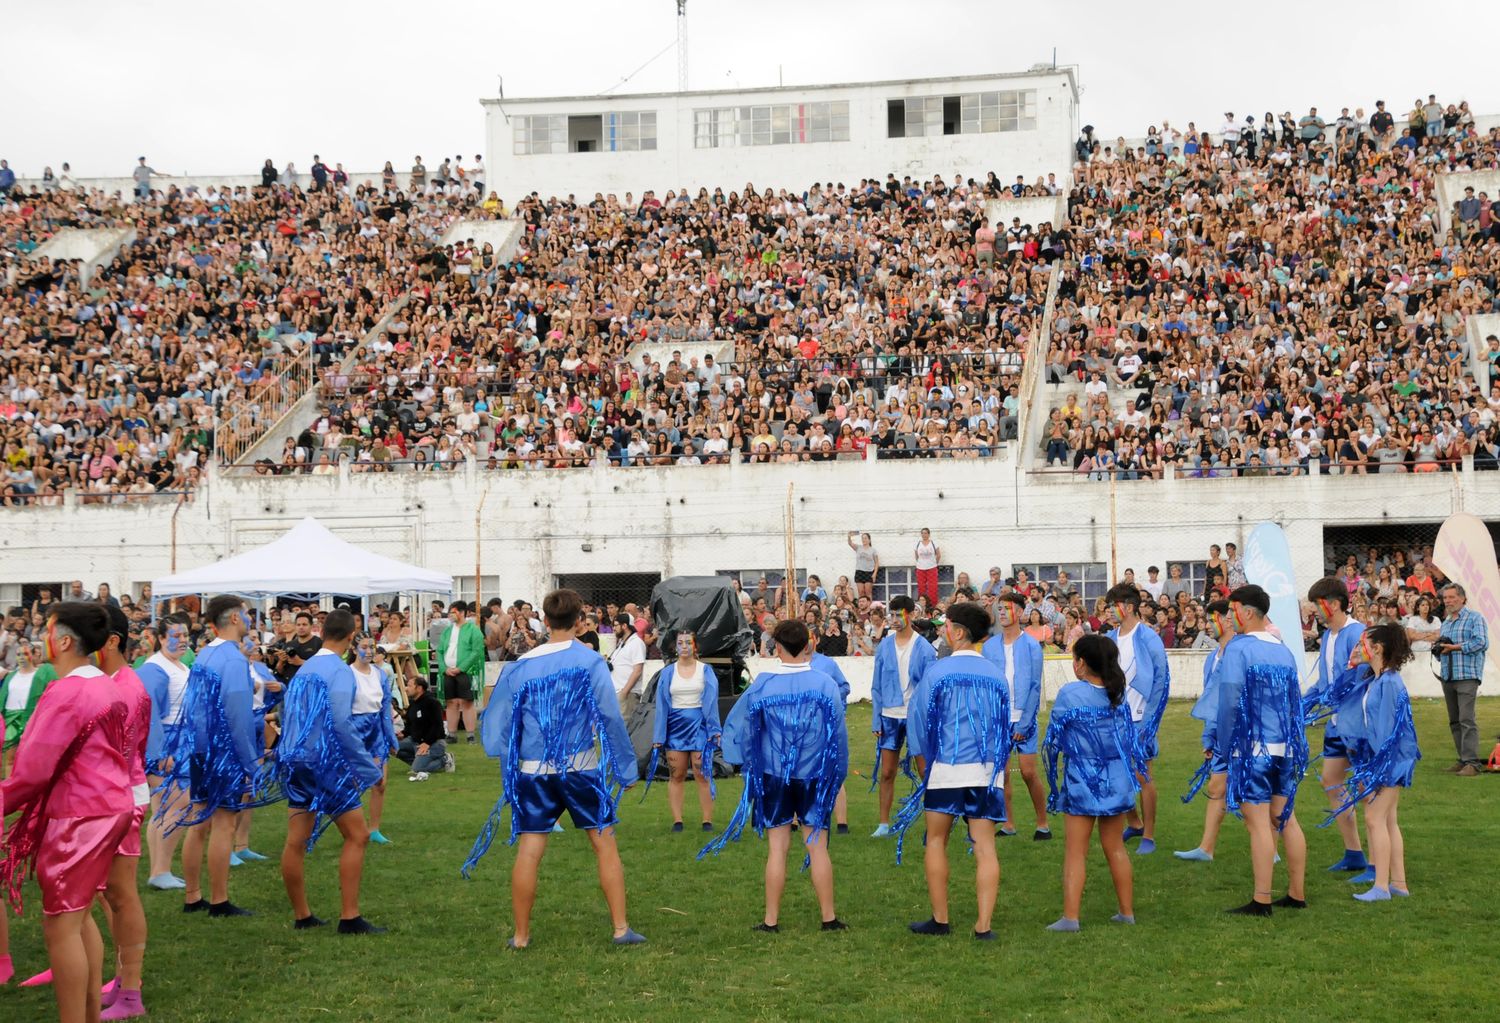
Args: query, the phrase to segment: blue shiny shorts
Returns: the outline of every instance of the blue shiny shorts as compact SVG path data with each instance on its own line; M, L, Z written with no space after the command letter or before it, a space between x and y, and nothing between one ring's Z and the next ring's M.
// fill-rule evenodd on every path
M665 746L667 750L683 752L702 752L706 745L708 736L703 712L699 709L674 709L668 712Z
M615 804L605 787L599 769L569 771L565 774L540 774L518 773L515 782L515 803L512 807L517 833L550 833L564 811L568 812L574 827L583 830L600 830L613 826L617 820Z
M390 749L385 744L385 740L382 734L380 712L352 715L351 722L354 731L362 744L372 757L384 760L390 756Z
M1137 738L1144 760L1149 761L1156 759L1159 754L1159 745L1157 736L1154 731L1148 731L1144 724L1138 724L1136 728L1137 732Z
M1336 758L1349 759L1350 755L1346 742L1342 737L1331 731L1331 724L1325 724L1322 751L1322 755L1325 760Z
M1033 723L1029 738L1013 744L1011 748L1012 753L1035 755L1038 750L1038 730ZM1012 735L1014 735L1018 724L1012 725Z
M882 715L880 719L881 731L878 748L882 750L890 750L898 752L906 741L907 719L890 717Z
M818 784L814 781L792 778L783 783L779 776L764 773L762 801L756 815L756 826L760 828L774 828L791 824L794 820L805 821L810 818L818 800Z
M346 813L360 808L362 793L337 790L320 782L314 769L300 765L292 768L283 785L289 809L321 814L336 819Z
M1284 756L1272 756L1253 761L1247 765L1240 788L1240 803L1251 804L1269 803L1275 797L1291 798L1295 793L1301 779L1291 770L1289 760Z
M998 822L1006 821L1003 788L986 786L971 786L959 788L927 789L924 795L924 808L929 811L967 819L983 819Z

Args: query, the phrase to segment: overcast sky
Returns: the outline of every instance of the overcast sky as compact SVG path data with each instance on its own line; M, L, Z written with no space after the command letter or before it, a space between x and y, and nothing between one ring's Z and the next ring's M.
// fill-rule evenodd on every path
M402 169L420 152L430 165L445 155L483 151L483 117L477 99L494 95L500 75L508 97L659 91L676 88L674 0L556 0L525 4L478 0L191 4L161 0L49 0L5 6L6 55L0 73L0 153L23 176L69 160L75 176L127 175L139 154L165 172L254 173L266 157L307 170L313 153L357 171L375 170L388 158ZM1470 44L1495 35L1492 0L1428 0L1416 5L1379 0L1267 0L1230 4L1164 0L1148 5L1088 0L1025 4L989 0L689 0L690 87L699 89L855 81L1023 70L1042 61L1078 65L1083 90L1081 115L1105 136L1138 135L1159 119L1217 127L1226 109L1242 114L1319 106L1327 115L1383 97L1398 116L1432 91L1444 102L1467 97L1476 114L1500 113L1500 74Z

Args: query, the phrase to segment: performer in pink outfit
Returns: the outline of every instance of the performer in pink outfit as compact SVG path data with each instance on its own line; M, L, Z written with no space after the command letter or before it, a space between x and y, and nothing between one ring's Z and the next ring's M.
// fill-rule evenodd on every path
M67 601L49 609L46 637L47 658L62 677L43 693L17 753L15 773L0 785L0 804L20 814L15 826L5 837L0 875L13 906L19 911L22 883L33 872L41 889L44 933L61 1023L79 1023L100 1018L103 941L89 911L96 895L106 889L113 860L133 825L138 827L131 778L132 709L113 680L90 662L109 637L109 620L103 604Z

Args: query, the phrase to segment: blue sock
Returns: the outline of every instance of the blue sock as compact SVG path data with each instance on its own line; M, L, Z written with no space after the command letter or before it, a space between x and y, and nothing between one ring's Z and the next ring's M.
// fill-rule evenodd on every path
M1056 932L1076 932L1080 930L1080 923L1076 920L1071 920L1064 917L1049 925L1045 930Z
M1213 855L1200 848L1195 848L1188 851L1174 851L1174 857L1184 860L1202 862L1213 862Z
M1136 921L1133 915L1127 915L1123 913L1118 913L1111 917L1111 921L1123 924L1134 925Z
M1362 893L1357 893L1352 896L1356 901L1366 902L1389 901L1392 897L1390 889L1373 886L1370 889Z
M1364 870L1368 865L1365 855L1362 850L1350 850L1346 849L1342 858L1333 865L1328 868L1329 872L1356 872Z
M1355 884L1373 883L1375 879L1375 871L1373 867L1368 867L1360 873L1348 879L1348 883Z
M1156 846L1154 840L1143 838L1138 846L1136 855L1148 855L1156 852Z
M629 945L642 944L646 943L646 938L627 926L626 933L612 939L614 945Z
M1143 835L1143 829L1134 827L1127 826L1123 832L1122 841L1128 841L1132 839Z

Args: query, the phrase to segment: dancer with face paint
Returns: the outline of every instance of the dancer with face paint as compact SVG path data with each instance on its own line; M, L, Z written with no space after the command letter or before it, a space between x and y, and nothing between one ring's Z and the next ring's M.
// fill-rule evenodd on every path
M908 595L897 595L889 604L897 630L883 638L877 648L872 681L872 731L875 735L877 752L876 781L879 791L879 825L870 837L881 837L891 834L891 808L894 801L895 780L902 746L906 742L908 702L927 669L938 659L932 644L913 629L915 603Z
M1254 881L1252 901L1228 912L1241 915L1270 916L1274 905L1290 908L1305 908L1306 841L1294 812L1296 790L1309 760L1299 688L1300 670L1290 650L1268 630L1269 594L1253 583L1230 592L1228 601L1237 633L1221 654L1216 688L1219 707L1216 741L1227 753L1226 810L1241 813L1249 833ZM1277 831L1282 836L1289 876L1287 894L1273 903L1272 889Z
M1416 762L1421 759L1408 695L1399 669L1411 658L1411 646L1404 629L1396 625L1380 625L1365 631L1353 656L1352 667L1367 677L1367 683L1340 704L1340 732L1349 753L1352 769L1343 791L1345 805L1364 802L1374 878L1371 888L1352 897L1361 902L1379 902L1410 895L1404 864L1404 841L1398 822L1397 810L1402 789L1411 785Z
M203 650L190 670L183 707L183 725L165 746L165 757L171 761L171 780L187 786L189 806L185 813L161 812L167 826L188 828L183 844L184 912L205 912L214 919L252 915L228 900L229 874L238 812L280 799L271 771L263 764L263 737L257 734L253 709L253 681L240 644L251 626L242 597L222 595L210 599L204 616L217 635ZM201 882L205 846L207 853L209 888L206 899Z
M834 680L840 691L843 702L842 707L847 708L851 687L836 659L815 651L811 656L810 663L813 668L824 673ZM841 835L848 834L848 811L846 785L840 785L835 805L835 833Z
M1225 649L1235 634L1232 618L1227 601L1215 600L1206 607L1208 633L1218 644L1208 653L1204 663L1202 692L1191 712L1191 716L1204 722L1202 733L1203 762L1184 801L1191 801L1201 786L1206 788L1206 807L1203 833L1200 842L1194 849L1174 852L1175 857L1183 860L1209 862L1213 860L1218 838L1225 812L1224 804L1228 765L1225 750L1218 741L1218 669Z
M1122 583L1111 588L1105 595L1106 604L1117 624L1107 635L1117 645L1119 665L1127 680L1125 699L1137 731L1137 742L1143 758L1139 811L1133 808L1127 815L1124 840L1140 837L1136 855L1147 855L1155 852L1154 833L1157 804L1157 791L1150 767L1159 753L1157 735L1170 691L1170 675L1164 645L1156 632L1139 619L1140 591L1133 583Z
M380 769L380 778L369 790L369 840L378 845L390 844L390 840L381 832L389 759L399 748L392 716L392 680L388 670L374 663L376 648L374 637L363 633L354 642L352 671L357 685L353 713L354 727L370 756Z
M159 891L185 888L184 880L172 873L172 863L182 832L170 825L185 809L186 787L169 779L173 774L173 765L166 750L182 744L181 730L187 727L182 713L191 669L184 659L189 653L189 625L187 616L173 613L158 622L161 638L158 650L137 667L137 674L151 699L151 727L146 756L148 781L151 786L151 817L147 826L148 886Z
M983 655L1002 673L1009 690L1012 750L1017 754L1022 779L1029 793L1036 819L1034 841L1051 840L1046 805L1046 792L1037 769L1038 717L1042 688L1043 651L1037 640L1024 631L1022 621L1026 599L1013 591L999 595L996 604L996 620L1001 632L983 642ZM1007 765L1004 776L1006 803L1010 821L1014 822L1014 806L1011 795L1011 776ZM1016 834L1014 828L1002 828L1000 834L1007 836Z
M134 712L116 683L92 662L110 635L106 608L94 602L65 602L49 608L45 646L48 660L62 676L42 694L19 747L15 772L0 785L0 812L20 814L6 834L0 864L0 886L19 910L22 879L34 871L41 893L44 931L60 1020L66 1023L100 1019L103 944L90 910L98 893L105 891L116 859L132 827L139 827L130 763L144 752L132 733L132 720L145 729L144 691Z
M263 749L269 750L271 743L267 730L268 713L280 702L284 692L284 687L264 662L256 633L252 630L241 639L241 648L247 659L254 688L252 704L256 733ZM239 814L236 823L234 847L231 857L231 866L239 866L249 862L264 861L267 857L251 849L249 845L254 809L245 809Z
M40 647L24 640L17 646L17 667L0 682L0 713L3 717L3 742L0 746L0 780L6 776L6 761L14 757L14 752L44 690L57 676L52 666L39 660Z
M657 683L653 749L666 751L669 771L668 800L673 819L672 832L683 832L684 789L686 773L690 765L694 771L703 831L712 832L714 802L710 784L714 751L719 745L722 733L718 705L719 695L717 679L712 667L698 660L696 635L681 631L675 638L677 660L663 669Z
M321 927L325 922L312 913L305 888L305 854L330 821L344 839L338 863L341 903L338 934L367 935L385 933L360 915L359 898L365 852L370 837L361 806L362 793L381 779L382 765L371 753L355 720L360 697L355 673L343 660L353 641L356 623L350 611L337 609L329 613L322 626L322 648L305 661L289 684L283 710L284 730L276 761L278 776L289 805L288 831L281 856L281 874L294 914L294 929Z
M948 899L948 842L955 820L964 819L975 858L977 907L973 936L979 940L994 940L992 917L1001 875L995 847L996 829L1007 817L1002 779L1008 764L1014 722L1006 677L980 650L991 625L989 613L977 603L964 602L950 606L943 630L952 655L936 662L925 672L910 699L907 736L913 755L921 758L926 768L917 790L904 803L897 819L899 863L906 829L925 811L924 867L932 913L928 920L908 925L913 934L940 936L951 933Z
M1347 586L1337 578L1327 577L1316 581L1309 590L1308 599L1314 605L1318 619L1327 626L1319 640L1318 681L1304 698L1304 709L1313 720L1326 715L1323 738L1321 780L1331 809L1343 804L1342 792L1350 767L1349 755L1340 731L1338 708L1344 695L1338 683L1351 684L1354 678L1342 679L1365 631L1365 625L1348 617L1349 598ZM1351 804L1337 816L1337 825L1344 844L1344 855L1328 869L1332 872L1352 872L1351 884L1373 881L1373 873L1361 846L1355 807Z

